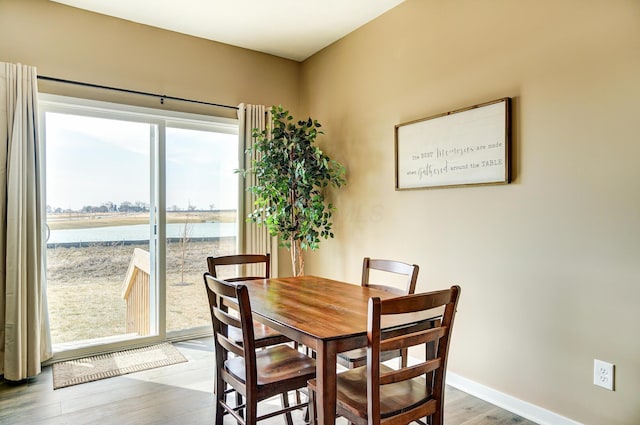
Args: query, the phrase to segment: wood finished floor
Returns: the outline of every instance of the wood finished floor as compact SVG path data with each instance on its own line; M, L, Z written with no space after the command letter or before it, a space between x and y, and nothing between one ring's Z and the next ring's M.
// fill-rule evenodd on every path
M148 424L173 425L212 424L214 416L214 406L212 392L213 368L213 351L211 338L181 342L175 344L189 360L188 362L55 390L53 390L51 367L46 367L40 376L30 379L26 383L16 384L0 380L0 424L14 425L91 424L137 425ZM509 424L530 425L534 423L453 388L447 387L445 406L445 425L505 425ZM259 422L264 425L285 424L282 416ZM279 407L279 399L261 403L261 408L268 409L270 404ZM303 424L301 416L294 411L294 422ZM232 425L236 422L226 416L224 425ZM345 424L339 419L338 424Z

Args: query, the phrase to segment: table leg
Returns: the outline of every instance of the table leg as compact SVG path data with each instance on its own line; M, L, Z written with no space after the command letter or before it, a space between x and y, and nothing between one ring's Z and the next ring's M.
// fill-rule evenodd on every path
M336 394L337 390L336 383L336 357L337 355L335 346L329 342L323 342L318 345L316 355L316 371L317 391L316 396L318 424L324 425L335 424L336 408Z

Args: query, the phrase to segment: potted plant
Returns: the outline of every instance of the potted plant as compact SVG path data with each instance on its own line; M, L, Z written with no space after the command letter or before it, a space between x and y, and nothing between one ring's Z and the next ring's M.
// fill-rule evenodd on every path
M272 115L271 128L261 131L253 129L254 145L246 150L248 154L255 152L258 159L253 159L249 170L242 170L243 175L250 173L255 174L256 184L246 189L255 195L255 209L248 216L248 220L266 226L271 236L279 236L280 245L289 248L294 276L304 275L304 261L303 252L308 249L317 250L321 239L333 238L332 225L332 215L336 208L325 200L324 189L330 186L338 188L345 184L345 168L339 163L329 158L315 143L316 137L323 133L318 122L310 118L298 122L281 106L271 108Z

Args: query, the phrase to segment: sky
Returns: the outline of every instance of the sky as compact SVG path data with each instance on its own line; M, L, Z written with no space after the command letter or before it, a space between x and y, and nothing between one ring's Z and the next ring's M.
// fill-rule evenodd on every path
M47 112L46 121L46 204L52 208L79 210L86 206L99 206L111 201L118 205L125 201L133 203L140 202L148 205L150 201L150 176L151 124ZM238 167L238 146L237 135L167 127L166 139L166 203L168 210L173 206L186 210L190 204L197 209L233 209L237 207L238 176L232 171Z

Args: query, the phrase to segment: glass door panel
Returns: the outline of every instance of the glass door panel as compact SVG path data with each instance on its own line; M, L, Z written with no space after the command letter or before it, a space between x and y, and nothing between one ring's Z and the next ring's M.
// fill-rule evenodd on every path
M47 289L52 337L54 346L84 346L149 335L155 328L149 321L151 307L149 295L153 282L150 276L149 246L152 238L149 213L150 201L150 153L154 131L151 124L55 112L45 112L47 222Z
M190 129L166 127L166 281L167 307L166 324L167 332L188 330L204 326L211 327L211 321L206 294L203 284L203 273L207 270L206 257L237 253L238 205L238 175L233 172L238 166L238 135L221 133L205 129Z

